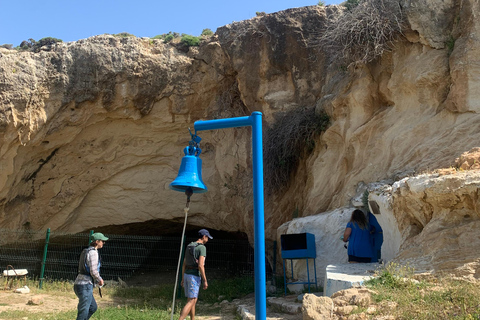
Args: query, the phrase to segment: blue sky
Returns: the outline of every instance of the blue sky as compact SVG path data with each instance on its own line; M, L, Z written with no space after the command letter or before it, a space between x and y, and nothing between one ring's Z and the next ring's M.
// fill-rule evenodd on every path
M33 39L38 40L45 37L52 37L61 39L65 42L74 41L105 33L113 34L127 32L139 37L151 37L171 31L199 36L204 28L208 28L214 31L219 27L233 22L249 19L255 16L257 12L271 13L290 8L316 5L319 0L272 0L264 1L246 0L234 1L222 0L200 1L157 0L51 0L0 0L0 44L12 44L17 47L23 40ZM326 0L325 4L339 4L340 0Z

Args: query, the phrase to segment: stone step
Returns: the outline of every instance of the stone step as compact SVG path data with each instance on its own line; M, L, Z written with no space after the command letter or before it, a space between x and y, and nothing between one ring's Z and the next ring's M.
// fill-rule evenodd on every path
M282 297L271 297L267 298L267 320L297 320L302 318L301 312L301 308L302 304L300 302L296 301L297 295ZM243 320L255 320L255 302L253 298L249 300L242 300L242 304L237 305L237 315Z
M330 297L334 293L341 290L349 289L349 288L362 286L364 281L372 278L375 272L381 265L378 263L351 263L347 264L327 265L324 284L324 295Z

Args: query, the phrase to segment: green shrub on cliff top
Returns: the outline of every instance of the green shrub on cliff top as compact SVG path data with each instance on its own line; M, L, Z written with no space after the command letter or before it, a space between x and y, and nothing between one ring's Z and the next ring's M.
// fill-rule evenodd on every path
M200 39L201 38L190 35L183 35L181 39L181 43L189 47L192 46L199 46L200 40Z
M19 49L23 51L28 51L39 52L41 48L45 46L49 49L55 44L59 42L64 42L60 39L59 39L51 37L46 37L36 41L31 38L27 40L22 41L22 42L19 47L16 47Z
M214 34L214 32L210 29L206 28L205 30L204 28L201 34L201 36L210 36Z
M176 38L179 38L180 36L180 34L176 32L168 31L170 32L154 36L152 39L159 39L164 40L165 43L167 43L171 41Z
M130 37L135 37L135 35L125 32L120 32L122 33L114 34L114 36L123 38Z
M362 0L347 0L344 5L349 11L351 11L356 7L358 6L361 1Z

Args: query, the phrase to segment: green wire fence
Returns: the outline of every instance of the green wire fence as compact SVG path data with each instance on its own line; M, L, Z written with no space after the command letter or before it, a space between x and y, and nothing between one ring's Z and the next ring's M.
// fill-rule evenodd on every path
M5 270L9 264L16 269L27 269L30 277L40 279L40 288L43 279L58 280L73 280L77 277L78 261L82 249L88 246L89 238L92 232L80 234L70 234L58 232L42 231L0 229L0 270ZM177 237L120 235L104 234L110 239L100 251L102 262L101 276L106 280L125 280L137 275L148 273L152 273L173 278L177 266L180 248L181 238ZM254 275L254 251L247 240L216 239L207 244L207 253L206 266L209 278L219 278L227 276ZM185 245L197 239L186 238ZM267 277L272 277L270 272Z

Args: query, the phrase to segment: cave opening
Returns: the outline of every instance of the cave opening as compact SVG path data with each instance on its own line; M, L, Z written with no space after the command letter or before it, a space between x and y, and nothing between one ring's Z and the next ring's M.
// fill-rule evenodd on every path
M181 238L183 227L183 222L164 220L153 220L144 222L119 225L112 225L95 228L94 232L102 232L110 239L101 251L102 258L105 262L101 272L111 278L122 277L132 284L139 285L174 282L180 251ZM205 228L209 230L214 239L207 243L206 273L209 279L254 275L254 249L249 243L247 235L242 232L231 232L209 228L208 226L198 226L187 223L183 247L198 239L198 230Z
M4 269L8 265L12 265L16 268L27 268L30 276L40 278L42 265L44 266L44 278L54 280L75 280L77 273L79 256L83 248L88 246L90 232L102 232L109 238L104 247L99 251L102 259L101 274L104 280L123 280L129 285L141 285L145 286L168 283L174 283L180 250L183 222L153 220L149 221L119 225L111 225L88 229L76 234L51 231L47 245L46 231L20 230L2 230L3 239L9 239L16 244L0 242L0 264ZM208 279L241 277L243 276L254 277L254 250L245 232L230 232L191 224L187 225L183 248L189 243L198 239L198 230L205 228L209 230L214 239L207 243L206 271ZM272 276L272 269L266 260L267 278ZM46 261L42 260L47 246Z

